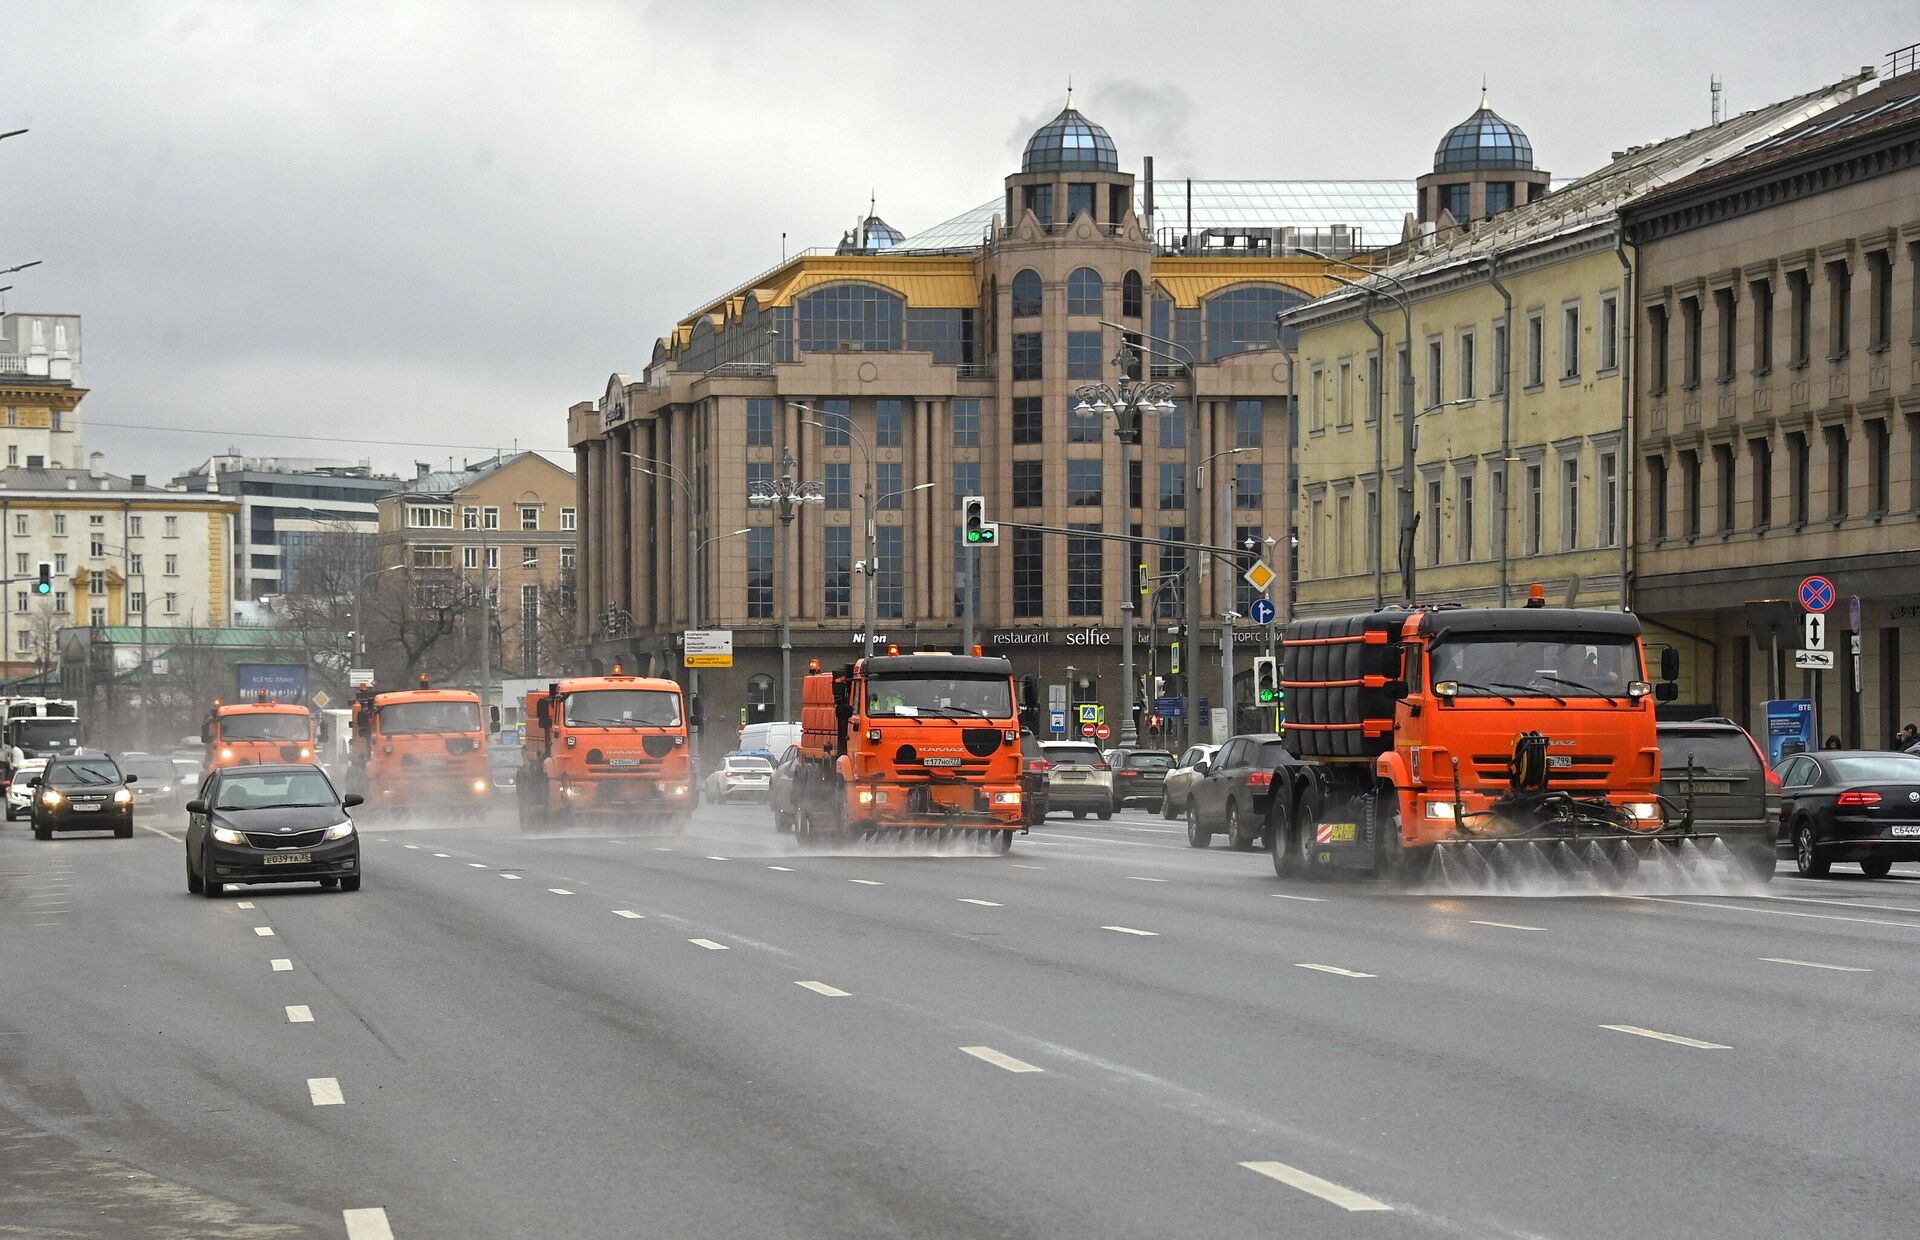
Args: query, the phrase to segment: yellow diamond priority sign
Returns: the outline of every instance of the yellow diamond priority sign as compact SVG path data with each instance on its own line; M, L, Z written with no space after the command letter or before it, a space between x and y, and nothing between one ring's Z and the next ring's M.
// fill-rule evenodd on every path
M1264 592L1278 575L1265 560L1261 559L1256 561L1243 575L1243 579L1256 591Z

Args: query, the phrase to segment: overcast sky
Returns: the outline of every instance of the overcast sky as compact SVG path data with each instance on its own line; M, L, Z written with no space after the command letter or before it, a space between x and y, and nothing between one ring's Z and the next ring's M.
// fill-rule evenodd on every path
M1616 149L1705 123L1710 73L1720 73L1734 112L1837 79L1920 37L1912 0L1456 3L843 3L749 0L232 0L10 0L0 11L0 129L32 129L0 144L0 266L41 258L4 296L6 309L83 314L88 439L115 471L170 475L216 451L371 458L386 469L481 454L488 445L563 448L566 405L598 395L610 371L641 372L655 339L696 306L779 261L782 246L831 245L877 191L880 215L909 234L996 196L1030 129L1059 110L1071 74L1078 106L1113 133L1125 168L1153 154L1160 177L1410 179L1428 168L1440 134L1475 108L1484 73L1492 106L1529 133L1541 165L1560 177L1588 172ZM269 432L355 439L338 444L271 438Z

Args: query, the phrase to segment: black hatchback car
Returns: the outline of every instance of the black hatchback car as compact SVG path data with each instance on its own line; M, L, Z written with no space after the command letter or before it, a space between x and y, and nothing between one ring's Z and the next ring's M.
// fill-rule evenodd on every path
M355 891L362 885L358 833L347 810L362 803L360 794L341 795L319 767L309 764L263 764L216 769L206 777L195 798L185 805L189 816L185 844L188 891L213 898L231 883L318 882L322 888Z
M1826 876L1834 862L1856 862L1871 879L1886 876L1895 862L1920 861L1920 756L1869 750L1834 750L1791 755L1777 768L1781 780L1780 847L1793 857L1800 874L1812 877Z
M124 773L112 757L102 754L90 756L52 757L43 773L30 779L33 794L29 817L35 839L48 841L54 831L81 830L111 830L118 838L131 838L133 831L134 792L127 786L135 783L137 777Z

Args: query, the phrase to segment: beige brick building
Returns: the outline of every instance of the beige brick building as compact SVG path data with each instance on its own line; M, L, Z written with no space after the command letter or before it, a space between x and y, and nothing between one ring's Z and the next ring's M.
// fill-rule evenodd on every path
M1819 732L1866 746L1887 745L1896 727L1920 715L1920 278L1920 74L1906 74L1718 166L1671 185L1627 211L1628 230L1638 252L1637 610L1669 628L1688 656L1682 706L1698 713L1724 713L1758 729L1768 697L1814 698ZM1837 655L1833 671L1798 671L1791 656L1804 637L1796 593L1800 580L1817 572L1833 579L1839 595L1826 644ZM1848 599L1860 599L1858 690L1850 653Z

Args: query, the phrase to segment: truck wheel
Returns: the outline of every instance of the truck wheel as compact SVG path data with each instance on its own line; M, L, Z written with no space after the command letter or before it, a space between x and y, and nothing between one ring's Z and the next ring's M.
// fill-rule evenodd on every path
M1294 832L1301 876L1309 880L1319 881L1328 877L1330 867L1321 863L1317 857L1316 829L1319 825L1322 812L1322 795L1316 785L1310 778L1301 791L1294 817Z
M1273 790L1268 819L1268 845L1276 877L1283 879L1291 879L1299 876L1301 864L1294 836L1291 789L1282 783Z
M795 830L794 816L790 811L774 810L772 815L776 832L789 833Z
M1014 834L1012 830L1003 830L996 833L998 837L995 849L999 854L1008 854L1011 850Z
M1238 809L1234 802L1229 800L1226 815L1226 834L1231 848L1237 851L1252 851L1256 837L1254 834L1243 830Z
M1196 804L1190 798L1187 810L1187 835L1189 846L1198 849L1207 849L1211 843L1213 832L1204 828L1201 824Z

